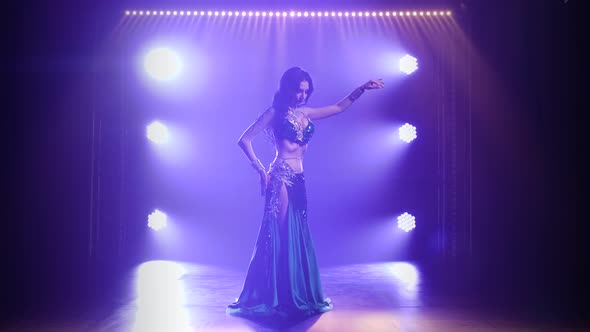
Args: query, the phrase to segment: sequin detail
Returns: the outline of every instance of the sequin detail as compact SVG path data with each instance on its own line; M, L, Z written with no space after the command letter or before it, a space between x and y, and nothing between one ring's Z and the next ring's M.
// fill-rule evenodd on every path
M303 126L299 120L293 109L289 109L286 115L286 119L292 124L295 130L296 134L296 138L299 142L303 140Z
M279 196L282 184L284 184L288 187L292 186L294 177L296 174L286 161L282 159L277 159L272 165L271 163L269 172L270 178L269 188L267 194L268 203L266 212L267 216L275 219L278 217L279 207Z
M291 108L286 112L285 118L277 132L276 135L279 138L284 138L292 141L301 145L307 144L313 135L315 131L315 126L308 118L308 125L304 128L298 117L296 113L296 109Z

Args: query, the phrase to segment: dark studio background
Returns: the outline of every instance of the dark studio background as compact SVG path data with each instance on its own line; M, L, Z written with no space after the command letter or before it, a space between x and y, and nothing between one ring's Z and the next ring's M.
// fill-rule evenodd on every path
M585 130L586 118L582 100L586 84L582 48L582 10L580 1L545 0L541 1L431 1L409 2L362 1L364 7L441 7L453 9L465 33L496 75L506 95L496 96L478 81L478 66L472 71L473 95L483 102L473 105L483 111L474 114L472 125L473 218L472 253L436 265L433 270L449 265L456 267L437 274L442 288L468 292L490 305L510 305L527 312L557 318L579 318L586 289L582 269L586 259L582 251L582 216L584 179ZM118 20L112 13L142 2L119 3L112 1L89 3L59 1L52 3L26 1L12 4L3 13L2 79L3 83L2 131L5 150L1 163L4 167L1 251L3 255L1 298L3 319L34 312L49 312L92 301L116 285L118 272L125 270L127 262L97 262L89 258L87 225L90 214L90 158L92 122L88 111L97 105L92 86L96 73L91 70L95 50ZM313 1L288 1L294 6L314 6ZM468 280L468 286L458 287L457 278ZM355 7L356 1L340 1L341 5Z

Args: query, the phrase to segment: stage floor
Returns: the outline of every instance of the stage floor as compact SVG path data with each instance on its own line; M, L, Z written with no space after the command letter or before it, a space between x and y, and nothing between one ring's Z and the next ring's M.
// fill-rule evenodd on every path
M90 297L79 308L66 311L58 315L43 315L33 318L21 316L1 331L135 331L140 332L163 331L336 331L340 332L447 331L581 331L586 329L578 325L552 321L531 315L521 315L517 312L484 306L478 295L444 289L444 283L429 282L432 278L411 263L397 262L362 264L322 268L321 272L324 294L332 300L335 308L330 312L301 321L288 323L258 322L227 315L225 309L239 294L246 272L184 262L162 261L152 261L141 265L123 277L107 291L106 301L95 301Z

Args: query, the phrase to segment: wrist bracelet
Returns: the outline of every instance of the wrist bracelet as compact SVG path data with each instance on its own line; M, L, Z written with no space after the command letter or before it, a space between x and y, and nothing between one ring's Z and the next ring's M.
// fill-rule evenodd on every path
M349 94L348 98L353 102L357 99L364 93L365 89L361 87L358 87L358 88L354 90Z

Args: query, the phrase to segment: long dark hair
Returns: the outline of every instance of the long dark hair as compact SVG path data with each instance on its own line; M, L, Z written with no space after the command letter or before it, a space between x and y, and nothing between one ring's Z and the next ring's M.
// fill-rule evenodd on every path
M296 95L300 88L300 83L306 80L309 84L309 88L305 102L306 104L314 89L313 82L309 73L299 67L292 67L285 71L281 77L278 91L274 95L272 106L275 110L275 114L272 125L273 129L278 127L281 123L290 107L295 107L297 104L297 100Z

